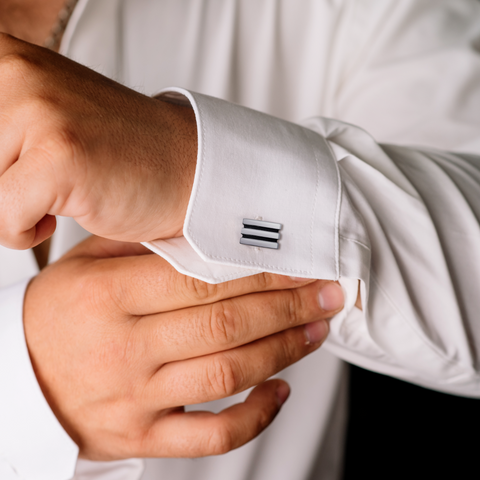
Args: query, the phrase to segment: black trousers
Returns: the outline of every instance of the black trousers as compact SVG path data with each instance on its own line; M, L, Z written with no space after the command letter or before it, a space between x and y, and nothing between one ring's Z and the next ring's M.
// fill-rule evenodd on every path
M418 479L451 480L480 479L480 400L458 397L432 391L382 375L373 373L355 366L350 366L350 414L347 433L344 480L364 480Z

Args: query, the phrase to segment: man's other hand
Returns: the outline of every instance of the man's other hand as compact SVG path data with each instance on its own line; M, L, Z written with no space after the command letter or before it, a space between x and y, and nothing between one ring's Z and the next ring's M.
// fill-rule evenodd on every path
M11 248L22 249L33 247L52 235L56 227L55 215L70 216L90 232L109 238L126 241L144 241L181 235L186 210L195 172L197 147L196 125L193 110L188 107L174 105L139 94L60 55L0 33L0 244Z
M108 460L133 457L194 457L224 453L249 441L269 425L288 396L289 386L281 380L265 380L318 348L328 334L328 319L344 305L342 289L333 282L304 280L268 274L261 274L217 285L210 285L177 273L166 261L137 244L128 244L92 237L75 248L64 257L44 270L29 285L25 298L24 317L26 338L33 366L44 395L62 425L79 447L82 457L98 460ZM257 385L245 402L231 407L216 415L208 412L184 412L183 405L202 403L232 395Z

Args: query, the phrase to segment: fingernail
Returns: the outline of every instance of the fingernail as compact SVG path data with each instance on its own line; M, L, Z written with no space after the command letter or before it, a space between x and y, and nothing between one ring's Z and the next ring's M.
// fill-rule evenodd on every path
M342 287L336 283L332 282L324 286L319 293L319 303L321 308L325 311L333 311L343 307L344 301L344 295Z
M283 405L288 398L290 394L290 388L288 384L287 383L283 383L277 388L276 393L276 395L277 403L279 407Z
M305 282L309 280L310 279L299 277L290 276L289 278L293 281L298 282Z
M323 319L319 321L313 322L305 325L304 329L305 333L306 341L306 345L316 344L317 343L324 340L328 332L328 328L326 323Z

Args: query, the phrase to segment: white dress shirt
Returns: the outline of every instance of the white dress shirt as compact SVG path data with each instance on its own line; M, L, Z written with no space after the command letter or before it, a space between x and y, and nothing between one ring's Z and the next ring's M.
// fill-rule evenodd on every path
M192 104L197 118L199 149L195 180L182 239L152 242L148 246L168 260L180 271L213 283L265 271L305 277L339 279L347 289L347 308L332 321L330 337L323 348L281 374L292 384L292 395L273 425L255 441L222 457L194 460L147 460L132 460L110 464L79 461L74 478L104 480L201 480L338 479L341 471L341 448L345 422L345 382L342 359L440 391L475 397L480 396L479 368L480 328L478 323L480 271L480 157L480 98L480 3L472 0L251 0L80 0L64 36L62 53L150 96L166 87L165 96ZM26 280L12 287L11 283L36 274L31 252L0 251L0 366L0 479L65 480L73 476L78 449L60 426L42 396L28 358L22 327L22 304ZM243 217L282 223L280 248L273 251L239 244ZM61 218L52 249L53 261L86 234L74 222ZM221 409L245 395L194 408ZM358 281L361 286L363 313L353 307ZM378 145L377 140L403 146Z

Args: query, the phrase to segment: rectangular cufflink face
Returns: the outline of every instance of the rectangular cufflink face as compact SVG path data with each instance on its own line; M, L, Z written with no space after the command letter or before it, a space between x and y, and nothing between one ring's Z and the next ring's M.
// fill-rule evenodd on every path
M263 221L259 220L243 219L243 225L246 227L250 227L261 229L270 229L279 231L282 227L281 224L277 223Z
M274 249L278 249L279 247L278 241L280 238L279 230L283 227L278 223L268 222L259 220L243 219L243 227L241 231L242 237L240 240L240 244L244 245Z

